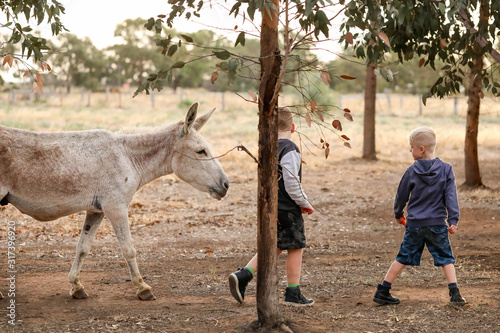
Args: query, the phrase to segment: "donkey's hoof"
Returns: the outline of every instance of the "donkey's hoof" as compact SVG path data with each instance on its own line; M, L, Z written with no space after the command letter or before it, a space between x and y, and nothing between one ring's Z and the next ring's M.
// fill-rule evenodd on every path
M86 299L88 298L88 294L87 293L84 289L80 289L75 292L72 291L71 294L72 297L76 299Z
M149 290L147 289L142 291L137 294L140 300L151 301L156 299L155 295Z

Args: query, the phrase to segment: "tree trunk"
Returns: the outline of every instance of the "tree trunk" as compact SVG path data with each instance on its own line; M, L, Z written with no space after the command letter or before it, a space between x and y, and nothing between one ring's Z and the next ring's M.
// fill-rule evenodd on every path
M376 67L374 64L369 64L367 67L365 93L364 125L363 144L363 153L362 158L369 160L377 160L375 149L375 114L376 92L376 76L374 71Z
M278 43L278 13L271 9L272 18L264 10L261 31L261 51L260 55L261 73L261 79L259 89L259 151L258 184L258 200L257 213L258 223L257 248L258 252L257 307L258 319L260 326L275 327L280 324L281 318L278 299L277 278L277 196L278 186L277 182L278 154L277 109L277 105L271 105L281 65L281 61ZM279 9L279 0L273 0L274 5Z
M474 65L470 74L470 81L468 95L468 104L466 124L466 131L464 151L465 173L465 181L464 185L471 187L483 186L479 169L477 141L480 107L480 98L479 93L481 92L482 84L482 80L481 71L483 67L483 58L479 57L474 61Z

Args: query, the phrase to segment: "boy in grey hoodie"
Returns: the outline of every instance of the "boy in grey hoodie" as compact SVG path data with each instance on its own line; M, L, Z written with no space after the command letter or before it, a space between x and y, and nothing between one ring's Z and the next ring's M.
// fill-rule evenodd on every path
M451 305L460 306L466 303L465 299L461 297L457 284L454 265L455 261L447 233L453 234L458 230L459 210L455 180L452 166L433 156L436 144L436 134L430 127L420 127L413 130L409 136L410 150L415 161L406 171L400 182L394 204L394 215L399 224L404 224L404 208L407 207L406 229L403 240L396 258L389 269L382 284L378 285L373 301L382 304L400 304L399 299L392 296L389 291L393 282L406 265L419 266L422 253L426 244L434 259L434 265L442 267L448 284Z

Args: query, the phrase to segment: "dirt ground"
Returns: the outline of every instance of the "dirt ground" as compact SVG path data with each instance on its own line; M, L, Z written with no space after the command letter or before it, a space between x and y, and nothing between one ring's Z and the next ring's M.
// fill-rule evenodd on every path
M84 214L79 214L51 222L39 222L22 215L11 206L1 208L0 251L2 268L7 264L7 221L14 221L18 230L16 235L15 326L8 324L9 288L6 269L0 271L0 289L6 298L0 301L0 332L248 332L256 318L255 281L251 281L244 304L239 305L229 294L227 275L246 264L256 250L256 207L257 185L256 172L229 170L231 184L227 197L219 202L170 176L161 178L145 186L136 196L129 209L133 239L138 253L138 263L146 282L152 286L157 299L150 302L140 301L130 280L128 270L108 221L104 223L83 266L81 279L89 294L88 300L74 300L69 295L70 285L67 280ZM294 332L500 332L500 195L500 150L489 153L492 158L481 162L483 178L489 189L477 191L459 190L461 213L459 232L451 236L460 290L469 303L461 308L450 308L446 283L441 270L433 266L431 257L426 250L420 267L405 269L393 285L393 294L402 300L398 306L380 306L370 300L396 254L405 229L392 218L393 197L401 175L410 162L377 161L371 162L350 158L323 168L305 169L304 187L317 212L305 218L308 244L304 254L301 288L305 295L315 300L315 306L305 309L282 307L283 317ZM458 184L463 182L463 162L458 158L446 161L454 166ZM281 302L285 284L285 254L279 260Z

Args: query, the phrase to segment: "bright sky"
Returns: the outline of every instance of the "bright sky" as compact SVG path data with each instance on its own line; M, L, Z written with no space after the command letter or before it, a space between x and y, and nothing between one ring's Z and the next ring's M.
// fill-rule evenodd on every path
M107 0L60 0L67 10L61 18L65 26L73 33L80 37L88 36L98 49L121 42L113 37L116 25L127 19L134 19L138 17L146 18L155 17L160 14L166 14L171 10L167 0L146 0L142 1L130 0L111 1ZM220 6L232 6L223 2L218 6L214 0L212 9L207 9L200 19L193 16L190 21L178 18L174 21L176 30L187 33L205 29L213 28L216 33L226 35L235 41L239 31L232 33L235 25L242 25L241 20L235 19L233 15L229 16L228 11ZM324 42L321 48L338 50L340 45L335 41ZM334 57L330 53L318 53L323 60L328 60ZM338 27L331 27L330 35L338 36ZM254 29L251 25L246 24L246 29ZM209 22L208 26L200 23L202 21ZM43 35L50 36L50 30ZM219 27L225 30L214 29Z

